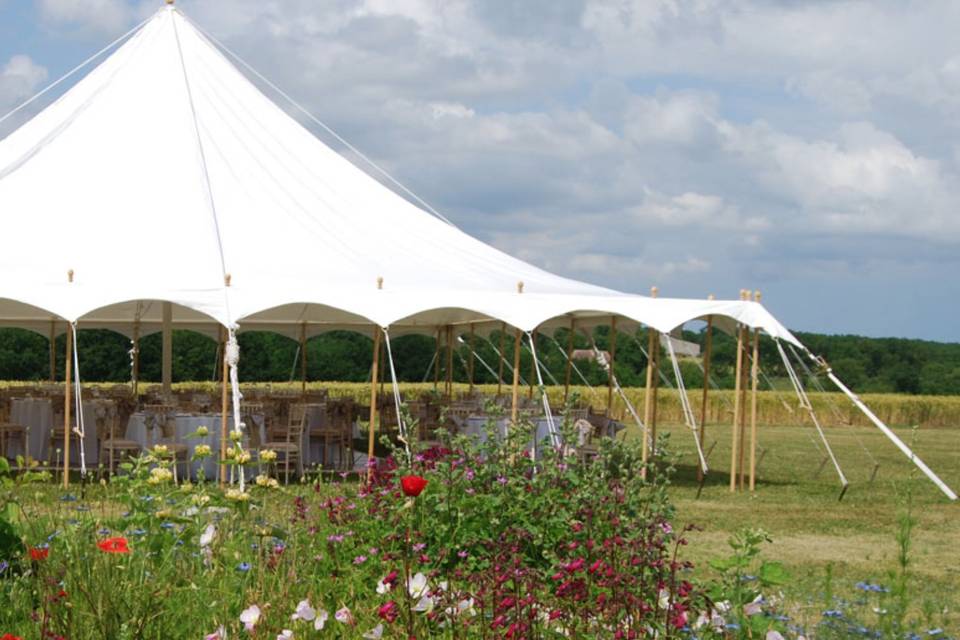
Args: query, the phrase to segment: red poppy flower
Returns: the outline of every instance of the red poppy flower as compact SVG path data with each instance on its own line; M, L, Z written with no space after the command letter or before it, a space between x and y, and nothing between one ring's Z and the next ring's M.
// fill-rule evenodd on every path
M130 552L126 538L120 537L114 537L105 539L97 543L97 545L101 551L108 553L113 553L126 554Z
M30 554L31 560L36 561L41 561L47 559L49 552L49 548L43 547L34 547L29 550ZM4 640L1 637L0 640Z
M401 477L401 484L404 494L410 497L415 497L419 496L429 482L421 476L411 475Z
M2 636L0 636L0 640L23 640L22 638L9 633L6 633Z

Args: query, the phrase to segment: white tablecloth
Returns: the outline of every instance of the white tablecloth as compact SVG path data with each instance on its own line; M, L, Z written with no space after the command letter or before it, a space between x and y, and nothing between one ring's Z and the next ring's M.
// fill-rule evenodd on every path
M475 436L483 443L487 438L487 423L490 418L483 416L471 416L458 423L458 433ZM546 416L540 416L530 420L536 425L536 442L538 447L551 444L550 439L550 425ZM607 426L605 435L611 437L615 436L616 432L624 428L622 424L611 419ZM496 422L501 439L505 437L509 419L501 418ZM562 444L563 437L560 431L563 418L559 416L553 416L553 421L559 440Z
M15 398L11 400L10 422L23 425L28 428L28 454L34 459L44 461L48 459L50 435L53 427L52 401L48 398ZM98 463L98 445L96 423L97 413L105 401L90 400L83 402L83 413L85 428L84 448L88 468ZM11 439L8 454L9 458L24 454L19 440ZM71 466L79 466L80 460L78 443L71 439ZM53 447L62 449L62 442L58 442Z
M173 441L187 445L189 458L192 458L196 446L203 443L211 447L212 455L203 461L192 461L190 465L192 477L197 477L199 469L203 468L206 479L214 479L218 471L220 450L221 414L198 414L176 413L172 416L174 420L174 432ZM146 413L139 412L131 415L126 432L126 439L138 442L145 450L163 440L159 425L156 429L156 433L151 433L147 426ZM246 425L247 429L256 428L259 432L260 441L264 443L266 436L262 416L254 416L254 425ZM200 438L187 438L201 426L206 426L210 434ZM228 416L229 429L233 429L232 416Z

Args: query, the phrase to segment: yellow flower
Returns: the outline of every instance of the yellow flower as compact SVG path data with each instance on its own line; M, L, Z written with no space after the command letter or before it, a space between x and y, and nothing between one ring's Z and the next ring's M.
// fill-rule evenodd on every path
M225 497L229 500L240 502L246 502L250 500L250 495L247 493L238 489L232 489L234 488L226 490Z
M200 494L196 494L192 496L191 501L194 505L199 506L204 506L209 502L210 498L208 495Z
M232 430L229 435L230 441L237 442L241 441L243 436L242 431L238 430Z
M265 462L274 462L277 458L277 452L273 450L268 449L264 449L259 452L259 457L260 461Z
M162 467L156 467L151 469L150 476L147 481L150 484L154 485L171 481L173 478L173 474L170 469Z
M193 454L195 458L204 458L208 457L212 454L212 450L210 446L205 444L199 444L194 448L194 452Z
M199 437L204 437L208 435L209 435L209 430L207 426L199 426L196 431L196 435Z
M228 447L225 451L225 458L229 460L231 460L235 458L237 451L232 447Z
M252 457L249 451L239 450L236 455L236 462L241 465L249 463L251 461Z
M169 449L166 445L158 444L153 447L152 452L154 456L159 458L166 457L169 453Z

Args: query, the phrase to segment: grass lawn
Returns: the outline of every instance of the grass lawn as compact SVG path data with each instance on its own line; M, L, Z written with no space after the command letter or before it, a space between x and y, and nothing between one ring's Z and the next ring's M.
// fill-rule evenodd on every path
M826 435L851 486L839 503L840 483L829 461L817 475L824 454L813 426L760 427L759 442L766 451L758 470L756 493L729 493L730 426L708 426L705 449L716 443L708 462L712 466L701 495L697 498L694 443L688 427L675 425L660 428L670 434L671 447L681 456L672 496L678 508L679 523L694 522L705 530L691 534L690 557L700 565L725 552L730 533L746 526L764 528L773 538L764 555L784 562L796 580L785 591L806 607L811 618L829 606L825 599L827 567L831 567L834 591L853 595L856 581L884 582L888 572L897 567L899 516L910 506L916 524L911 537L911 570L916 585L914 606L960 609L960 504L951 503L879 430L863 427L827 428ZM960 428L899 428L895 432L954 490L960 489ZM874 466L870 454L881 464L873 484L869 483ZM956 613L951 618L960 626Z

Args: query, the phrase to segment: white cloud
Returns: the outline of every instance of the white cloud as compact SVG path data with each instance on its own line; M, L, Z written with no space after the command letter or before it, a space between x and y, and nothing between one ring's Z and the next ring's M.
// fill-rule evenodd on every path
M0 106L11 107L33 96L39 89L43 81L47 79L48 73L45 67L39 65L26 55L13 55L0 70Z
M52 24L71 24L100 33L120 35L128 25L134 14L133 8L123 0L39 0L38 5L42 19ZM155 6L159 7L160 3L156 1Z

